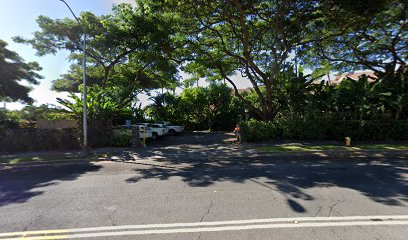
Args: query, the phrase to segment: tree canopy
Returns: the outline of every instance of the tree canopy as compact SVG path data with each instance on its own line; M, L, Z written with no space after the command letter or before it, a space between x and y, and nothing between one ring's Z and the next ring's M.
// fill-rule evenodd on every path
M265 120L273 119L278 111L273 99L272 91L275 77L282 68L283 64L290 59L290 55L294 48L304 36L307 24L315 18L314 14L316 7L315 1L294 1L290 0L276 1L195 1L186 0L182 1L168 1L166 6L169 11L177 13L176 17L181 22L178 37L184 48L181 52L188 55L184 68L188 72L192 73L199 77L206 77L210 79L225 79L233 86L236 96L246 103L248 108L255 112ZM253 88L258 95L261 103L259 108L255 107L241 96L232 77L236 74L240 74L249 79ZM264 93L260 89L261 85L266 87Z
M36 50L38 55L54 54L58 51L63 49L70 52L69 59L73 62L68 73L62 74L60 79L54 79L52 89L59 91L66 91L77 92L82 80L82 69L80 65L83 53L81 37L84 32L87 37L86 50L88 58L87 67L87 75L90 85L98 85L104 88L110 85L121 86L124 94L128 94L131 99L141 90L167 86L175 87L177 80L177 72L176 65L165 56L168 43L168 35L170 28L164 19L159 16L154 16L148 13L140 3L135 8L128 4L120 4L113 7L112 13L98 17L89 12L82 12L79 18L80 23L68 18L55 20L45 16L38 17L37 21L41 30L34 33L34 37L30 39L16 38L19 42L30 44Z
M323 9L329 14L323 16L315 21L310 25L311 33L308 37L310 41L299 49L300 59L309 67L319 67L323 61L329 61L334 70L346 71L361 70L369 69L377 73L388 73L392 75L398 71L402 72L407 65L408 51L408 31L407 27L408 19L408 9L405 1L398 0L382 1L379 0L375 1L356 1L353 3L342 3L337 0L338 4L326 4ZM318 32L321 34L312 34Z
M121 122L124 115L128 116L140 92L160 88L173 90L180 85L177 73L181 70L193 76L184 82L186 87L179 96L169 93L160 94L150 99L155 102L145 109L155 120L168 120L190 125L194 129L205 126L211 128L229 119L236 122L244 116L256 118L266 122L293 117L309 123L314 121L315 116L346 121L363 121L375 118L397 121L408 117L407 50L408 40L406 3L402 0L226 0L215 1L201 0L136 0L136 5L122 4L114 6L111 14L96 16L88 11L80 14L79 23L71 19L51 19L42 15L37 20L40 28L31 39L15 38L20 42L32 45L39 55L53 54L62 49L70 51L71 69L53 82L53 89L59 91L79 92L81 88L83 47L81 37L85 32L88 39L87 57L87 74L89 86L89 116L96 119L107 119L111 122ZM375 78L364 76L354 79L348 78L333 85L322 80L322 76L334 71L345 71L370 70L374 72ZM74 92L71 96L74 102L59 99L60 103L66 106L79 116L82 110L80 98ZM209 87L190 88L199 78L212 82ZM248 90L238 89L237 81L247 79L251 85ZM232 89L217 83L220 81L228 82ZM305 74L304 68L312 70L313 74Z
M29 95L31 88L28 86L21 84L22 81L26 81L30 84L39 84L38 80L42 78L38 73L41 69L41 68L37 62L30 62L26 63L17 53L7 49L7 44L4 40L0 40L0 100L11 101L21 101L27 103L32 103L33 99Z
M237 122L241 120L244 114L244 109L240 103L233 95L232 89L225 84L219 84L213 83L206 87L200 87L186 88L177 96L167 92L151 97L152 103L145 108L147 115L157 121L168 121L179 124L185 125L188 130L201 130L205 129L222 130L229 130L233 128Z
M233 86L236 96L245 103L250 110L256 113L264 120L272 120L279 111L279 105L274 98L274 89L280 83L277 79L290 62L295 66L295 74L299 62L309 67L324 69L321 73L326 73L331 69L348 70L390 68L404 69L406 65L406 7L403 1L394 0L356 1L323 0L309 1L281 0L271 1L267 0L251 1L229 0L231 1L181 0L156 1L144 0L146 8L158 15L172 14L172 20L178 28L172 36L173 47L178 50L172 56L180 61L183 70L193 74L195 79L204 78L211 80L226 80ZM237 88L234 75L239 74L249 80L261 104L255 105L245 99Z

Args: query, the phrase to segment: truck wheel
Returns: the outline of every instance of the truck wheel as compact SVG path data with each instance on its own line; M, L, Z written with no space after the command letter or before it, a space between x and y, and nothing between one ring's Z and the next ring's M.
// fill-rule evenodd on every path
M176 133L174 129L170 129L169 132L170 135L175 135L175 133Z
M152 139L155 140L158 138L158 134L155 132L153 133L152 134Z

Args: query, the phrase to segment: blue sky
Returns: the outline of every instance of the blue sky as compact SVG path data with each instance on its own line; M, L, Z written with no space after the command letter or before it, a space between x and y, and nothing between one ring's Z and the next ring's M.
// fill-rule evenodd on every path
M34 90L29 95L36 100L36 105L47 103L55 104L55 97L65 97L67 94L50 91L51 81L57 78L61 74L65 73L69 66L67 59L67 52L62 51L54 55L39 57L35 55L35 51L28 45L19 44L12 42L12 37L16 36L20 36L28 38L32 37L32 33L39 29L35 19L40 15L45 15L54 18L63 18L68 17L72 18L72 15L64 4L58 0L0 0L1 7L0 10L0 38L8 43L8 49L12 50L16 52L27 61L37 61L43 69L40 73L44 78L38 86L34 86ZM110 12L113 3L130 2L133 0L66 0L77 16L82 11L90 11L97 15L106 14ZM11 109L21 108L23 105L16 103L8 103L6 108Z

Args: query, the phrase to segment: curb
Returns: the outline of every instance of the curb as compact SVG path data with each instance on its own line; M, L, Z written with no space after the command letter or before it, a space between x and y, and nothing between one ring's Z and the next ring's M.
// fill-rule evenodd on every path
M97 160L74 159L69 159L71 160L59 160L41 161L31 162L11 163L0 163L0 169L8 168L23 167L31 167L48 166L65 165L84 164L93 162L97 162Z
M328 160L332 160L335 158L354 158L348 160L360 160L370 158L406 158L408 161L408 151L404 150L386 150L388 151L368 150L353 151L347 150L327 150L307 151L285 152L261 152L257 151L251 152L245 152L245 150L252 150L250 149L242 149L243 153L244 154L227 156L211 156L214 160L235 159L239 160L242 159L248 159L273 157L296 158L303 157L307 158L316 157L316 160L323 160L320 158L325 158ZM30 167L53 166L73 165L80 164L86 164L106 161L107 162L120 162L125 163L127 162L154 161L159 159L150 158L146 159L141 158L139 159L124 159L120 161L109 158L104 159L100 158L96 159L79 159L57 160L31 162L13 163L15 164L5 163L0 163L0 170L4 169L20 167ZM208 159L209 156L203 157L186 156L180 161L187 160L199 160ZM168 159L175 160L175 158L166 158ZM276 161L279 159L272 159Z
M320 154L341 155L348 155L359 154L376 155L381 154L383 155L396 154L400 156L403 155L408 156L408 151L406 150L318 150L296 151L286 151L288 152L280 151L272 151L268 152L255 150L254 154L255 153L259 155L271 155L275 156L280 155L285 155L290 156L297 155L308 155L310 154L315 155ZM248 149L243 149L244 151L247 150L254 150L250 148L246 148Z

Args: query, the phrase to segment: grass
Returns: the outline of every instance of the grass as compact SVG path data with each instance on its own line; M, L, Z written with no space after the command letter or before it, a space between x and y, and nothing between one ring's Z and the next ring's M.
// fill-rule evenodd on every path
M408 145L398 144L365 144L361 145L349 147L337 145L316 145L312 146L302 145L303 146L295 145L282 145L268 146L256 147L256 150L264 152L285 152L308 151L319 151L342 150L348 151L369 150L408 150Z

